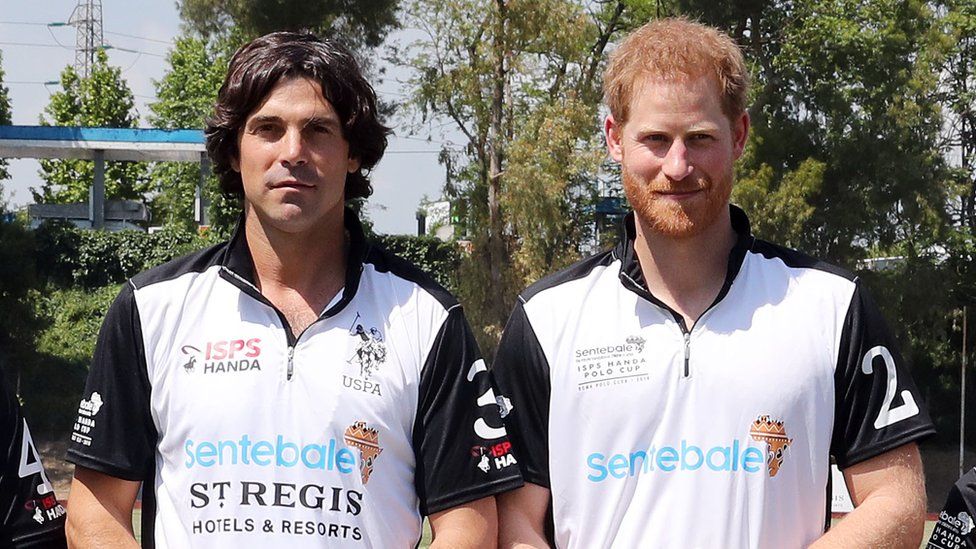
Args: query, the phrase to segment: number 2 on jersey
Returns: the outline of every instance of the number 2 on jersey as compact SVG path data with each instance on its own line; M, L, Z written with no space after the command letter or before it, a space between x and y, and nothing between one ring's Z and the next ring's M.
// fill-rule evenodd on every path
M874 359L879 356L883 358L887 379L887 383L885 395L881 409L874 423L875 429L880 429L919 414L919 409L910 391L904 390L900 393L904 403L896 407L891 407L897 390L897 373L894 360L887 348L883 346L877 346L872 348L867 352L862 360L861 369L863 373L869 375L873 373Z

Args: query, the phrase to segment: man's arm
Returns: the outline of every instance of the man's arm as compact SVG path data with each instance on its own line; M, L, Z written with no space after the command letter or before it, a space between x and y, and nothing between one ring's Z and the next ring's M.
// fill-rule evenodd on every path
M499 548L506 549L533 549L549 547L545 534L545 522L550 499L550 489L531 483L526 483L522 488L498 495L499 539Z
M851 466L843 471L856 508L826 534L810 547L818 549L837 547L855 547L918 548L924 530L925 496L924 475L919 451L916 443L909 443Z
M68 519L66 528L69 547L90 548L138 548L133 531L131 516L140 483L113 477L78 465L75 471L68 502Z
M473 548L495 549L497 542L497 517L496 506L494 497L486 497L433 514L429 517L433 538L430 549L455 548L466 549Z

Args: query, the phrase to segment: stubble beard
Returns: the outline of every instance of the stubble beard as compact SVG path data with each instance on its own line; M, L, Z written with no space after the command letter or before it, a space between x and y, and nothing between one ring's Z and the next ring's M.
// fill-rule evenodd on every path
M675 187L688 190L703 189L703 197L693 199L684 204L663 198L655 193L655 189L670 188L666 185L658 185L629 170L625 166L622 170L623 187L628 200L645 228L666 238L683 239L698 236L715 223L721 214L723 209L728 207L733 175L729 172L721 174L719 181L715 181L703 174L693 173L690 181L685 181Z

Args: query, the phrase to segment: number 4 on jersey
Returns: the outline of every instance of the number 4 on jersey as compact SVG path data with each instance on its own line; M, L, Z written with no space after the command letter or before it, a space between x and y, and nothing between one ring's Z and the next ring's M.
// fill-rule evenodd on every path
M919 414L919 409L910 391L904 390L900 393L904 403L896 407L891 407L897 390L897 374L895 362L888 349L883 346L877 346L872 348L867 352L862 360L861 369L864 374L872 375L874 359L879 356L883 358L887 379L886 390L881 409L874 423L875 429L880 429Z
M37 487L37 491L38 495L45 495L53 491L52 486L45 473L42 462L32 440L26 420L23 420L23 434L21 444L21 454L19 464L18 474L20 478L27 478L35 474L39 474L42 482Z

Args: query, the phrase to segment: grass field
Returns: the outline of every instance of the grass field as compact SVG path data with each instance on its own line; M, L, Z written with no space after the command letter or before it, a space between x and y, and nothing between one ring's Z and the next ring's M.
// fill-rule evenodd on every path
M141 541L140 537L141 511L140 509L136 509L133 514L133 526L136 533L137 540ZM420 544L420 549L425 549L429 546L431 537L429 528L427 523L425 520L424 525L423 537ZM935 525L935 521L927 521L925 527L925 532L920 549L924 548L931 533Z

